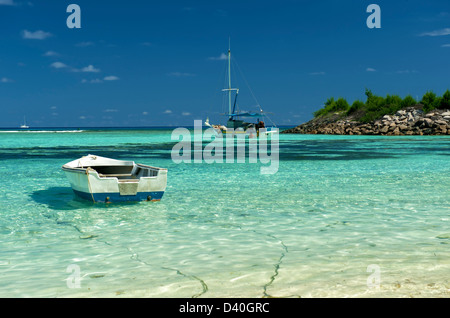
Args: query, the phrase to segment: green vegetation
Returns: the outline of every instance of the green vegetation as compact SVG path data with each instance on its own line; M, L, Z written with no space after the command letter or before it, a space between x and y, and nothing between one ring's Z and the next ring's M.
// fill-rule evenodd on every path
M422 108L426 112L430 111L437 108L442 109L450 109L450 92L448 89L442 96L438 96L434 93L430 91L424 94L420 102L416 101L410 94L403 99L397 95L388 95L385 97L374 95L371 90L366 89L365 94L367 99L365 103L356 99L350 107L348 102L342 97L336 100L332 97L327 100L324 107L313 113L316 118L326 116L332 114L338 114L342 116L349 116L349 115L362 122L370 122L380 118L387 114L393 114L399 110L411 106L417 106Z
M428 92L423 95L421 102L423 105L423 107L424 111L428 111L435 108L438 105L439 101L436 95L436 94L431 91Z
M435 109L450 109L450 92L448 89L443 95L442 97L438 96L436 96L436 94L431 91L427 92L422 98L421 102L419 103L423 104L423 110L427 112L432 110Z
M347 111L349 109L349 105L347 101L343 98L342 97L335 101L333 97L330 97L326 102L324 108L321 109L314 113L314 117L318 117L331 113L343 111Z

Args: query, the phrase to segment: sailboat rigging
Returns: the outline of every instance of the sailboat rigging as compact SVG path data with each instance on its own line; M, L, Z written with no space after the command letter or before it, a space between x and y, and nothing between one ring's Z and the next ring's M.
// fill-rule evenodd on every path
M253 129L257 134L259 136L260 131L268 135L279 131L274 127L267 127L263 118L267 118L267 114L262 110L259 104L257 105L259 109L254 112L237 110L237 101L239 93L239 88L233 88L231 80L231 50L229 46L227 57L228 67L228 87L221 90L228 93L228 113L225 114L228 118L226 125L211 125L208 118L206 119L205 124L206 126L214 128L218 134L237 133L247 133L248 129ZM252 123L244 121L244 118L256 118L256 122ZM234 100L232 103L232 97L234 91Z

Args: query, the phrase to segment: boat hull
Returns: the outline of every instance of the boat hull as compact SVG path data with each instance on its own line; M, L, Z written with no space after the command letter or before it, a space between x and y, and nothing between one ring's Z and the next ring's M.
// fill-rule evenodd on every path
M105 203L114 202L126 202L149 201L160 201L165 191L153 192L141 192L134 195L122 195L119 193L111 192L113 193L92 193L84 192L73 189L73 192L79 197L83 199L95 202Z
M151 171L147 176L139 176L130 174L125 177L118 174L101 174L97 171L102 169L107 171L108 166L89 167L75 166L69 163L62 168L74 192L78 197L95 202L116 202L139 201L160 201L164 193L167 182L167 169L151 167L142 165L131 164L123 165L122 169L144 170ZM120 162L114 161L115 166ZM104 158L98 159L94 159L98 161Z

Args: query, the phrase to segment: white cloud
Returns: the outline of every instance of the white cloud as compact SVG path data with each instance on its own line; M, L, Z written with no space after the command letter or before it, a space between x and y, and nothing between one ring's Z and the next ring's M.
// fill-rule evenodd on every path
M429 32L424 32L418 35L421 36L441 36L450 35L450 28L443 28L445 29L436 30Z
M100 69L96 69L93 65L90 65L81 69L82 72L100 72Z
M366 67L366 71L369 72L376 72L376 69L368 67L367 69Z
M66 68L67 66L67 65L61 62L55 62L50 65L50 66L57 69Z
M52 34L48 32L43 32L45 31L40 30L33 32L27 31L29 30L24 30L22 33L23 38L26 39L32 39L43 40L47 38L52 36Z
M119 77L115 76L108 76L104 77L104 80L107 81L114 81L119 80Z
M42 55L45 56L50 57L54 56L52 57L56 56L59 56L59 53L52 51L48 51Z
M223 52L220 56L216 57L210 57L207 59L212 60L227 60L227 55L224 53Z
M71 71L72 72L81 72L92 73L96 73L100 72L100 69L95 68L93 65L89 65L80 69L74 68L65 64L61 62L58 61L53 63L50 66L53 68L57 69L61 69L65 68ZM101 82L101 80L100 79L96 79L95 82ZM83 80L82 83L88 82L87 80ZM91 81L89 82L94 82L92 81Z
M167 74L168 76L179 77L187 77L196 76L195 74L191 73L174 72L172 72Z
M9 83L13 82L13 80L5 77L4 77L0 79L0 82L3 83Z
M450 44L444 44L442 45L440 46L442 47L450 47Z
M116 109L105 109L104 112L112 113L113 112L118 112L118 110Z
M191 114L192 113L186 112L182 112L182 116L190 116Z
M112 81L119 80L119 77L115 76L107 76L102 79L97 78L95 79L87 80L89 79L83 79L82 78L81 83L94 83L92 84L99 83L103 83L103 81ZM109 112L117 111L118 110L114 110L110 109L104 111Z
M168 109L163 112L165 114L171 114L172 112L172 111Z
M0 5L2 5L13 6L17 4L12 0L0 0Z
M141 114L145 115L148 115L148 112L145 111Z

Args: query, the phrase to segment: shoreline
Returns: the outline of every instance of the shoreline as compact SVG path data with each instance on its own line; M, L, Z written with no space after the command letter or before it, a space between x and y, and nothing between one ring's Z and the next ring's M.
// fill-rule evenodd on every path
M285 130L279 133L288 134L315 134L338 135L382 135L386 136L419 135L450 135L450 110L446 109L435 109L426 113L419 107L412 106L400 110L392 115L385 115L381 118L367 123L361 122L354 119L350 116L344 116L338 112L329 116L316 118L290 129Z

